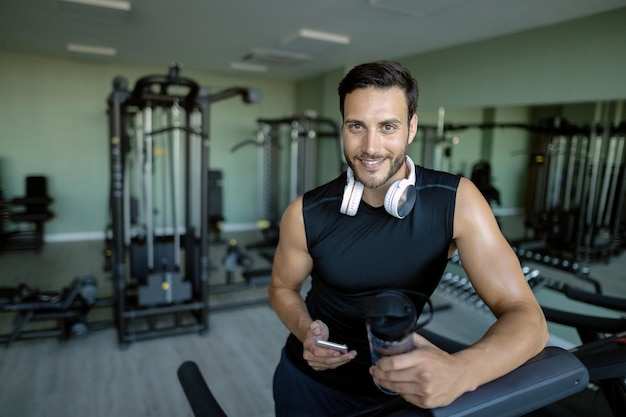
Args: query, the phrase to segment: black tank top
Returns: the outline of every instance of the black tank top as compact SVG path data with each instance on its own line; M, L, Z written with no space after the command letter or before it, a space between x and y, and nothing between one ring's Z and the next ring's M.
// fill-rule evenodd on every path
M293 335L289 335L285 350L287 357L303 372L318 381L339 390L381 397L386 397L374 384L368 370L371 364L362 304L364 296L389 288L410 289L430 296L437 286L447 263L447 256L452 237L456 192L459 182L458 176L416 166L416 179L417 199L414 208L406 218L398 219L387 213L383 207L375 208L361 201L356 217L339 213L346 180L345 173L334 180L303 195L303 214L308 250L313 259L312 286L306 297L306 303L313 320L319 319L328 325L331 341L348 344L349 349L357 349L357 357L349 363L333 370L315 371L302 358L302 343Z

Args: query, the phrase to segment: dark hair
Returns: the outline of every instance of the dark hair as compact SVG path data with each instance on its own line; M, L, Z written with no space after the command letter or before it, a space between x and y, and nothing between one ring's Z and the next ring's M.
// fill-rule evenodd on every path
M383 60L374 62L362 64L355 67L350 70L339 84L338 89L341 115L344 116L344 104L345 96L356 89L371 87L382 89L387 89L393 87L399 87L404 90L408 108L408 115L409 119L415 114L417 106L418 96L418 90L417 83L408 70L397 62Z

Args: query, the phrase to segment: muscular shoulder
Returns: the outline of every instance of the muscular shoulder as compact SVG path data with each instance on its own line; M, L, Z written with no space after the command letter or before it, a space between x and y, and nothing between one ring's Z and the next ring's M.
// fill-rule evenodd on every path
M302 217L303 197L299 196L290 203L285 210L282 217L281 224L281 230L285 226L292 228L297 226L302 225Z
M305 211L321 205L336 204L340 204L340 202L346 182L346 173L344 173L333 180L306 192L303 197L302 207Z
M485 207L490 209L485 199L473 182L466 178L460 178L459 185L457 191L457 206L458 210L473 212L478 211L484 211Z
M461 177L447 172L434 170L418 166L416 166L416 186L418 189L435 188L441 188L445 189L456 190L459 184Z
M487 231L492 229L496 225L495 218L491 209L484 197L473 183L468 178L461 178L458 187L456 199L454 234L456 238L477 233L481 235L480 231Z

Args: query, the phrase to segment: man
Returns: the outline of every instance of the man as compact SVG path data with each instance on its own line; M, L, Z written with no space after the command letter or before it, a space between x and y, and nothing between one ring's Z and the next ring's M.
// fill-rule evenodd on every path
M416 111L418 92L416 82L405 68L394 62L381 61L357 66L348 73L339 85L344 154L349 170L336 179L294 200L283 214L269 289L270 302L290 333L274 378L274 396L277 417L328 416L381 403L394 397L382 392L376 385L399 394L405 400L421 408L432 408L448 405L462 394L513 370L543 349L548 337L545 319L524 277L518 260L500 231L488 204L470 180L416 166L407 157L407 150L416 133L418 121ZM363 307L364 295L390 288L420 292L430 296L437 286L449 258L456 250L476 290L498 319L478 342L459 352L450 355L417 334L412 335L414 348L411 352L381 359L375 366L371 365ZM350 350L346 353L315 345L316 338L346 344ZM305 300L300 295L302 284L311 275L311 288Z

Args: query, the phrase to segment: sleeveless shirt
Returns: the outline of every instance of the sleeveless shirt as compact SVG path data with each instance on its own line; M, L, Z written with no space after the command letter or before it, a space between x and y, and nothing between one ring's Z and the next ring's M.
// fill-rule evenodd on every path
M350 350L358 351L355 359L335 369L315 371L304 361L302 343L291 333L286 341L285 354L297 368L315 380L338 390L384 398L389 396L376 387L368 370L371 364L363 306L364 295L391 288L412 290L430 296L438 284L447 263L449 247L452 239L456 193L460 178L455 175L416 166L416 185L417 197L414 208L406 218L398 219L387 213L383 207L374 208L361 200L356 216L341 215L340 208L347 177L345 172L334 180L304 194L302 210L308 250L313 260L313 269L311 273L311 287L305 299L306 305L313 320L321 320L329 326L330 341L346 344Z

